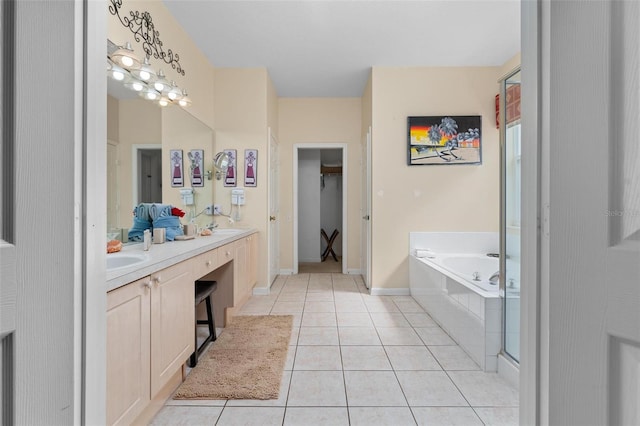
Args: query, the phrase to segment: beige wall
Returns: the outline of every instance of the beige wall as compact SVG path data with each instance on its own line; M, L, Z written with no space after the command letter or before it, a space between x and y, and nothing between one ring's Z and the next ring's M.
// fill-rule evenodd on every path
M347 209L348 244L347 249L348 269L360 270L360 187L361 129L362 123L360 98L280 98L279 103L280 190L280 269L293 269L293 159L294 143L346 143L348 156L348 185L349 201Z
M513 57L503 64L499 72L499 78L503 77L508 74L515 70L515 69L520 67L521 61L521 53L518 53Z
M130 228L132 224L133 194L132 189L133 145L160 145L162 141L161 120L161 109L152 103L141 99L134 99L130 100L119 100L118 105L119 118L118 163L119 197L120 202L119 227Z
M270 83L268 75L264 68L248 69L235 69L217 68L215 72L215 152L225 149L236 149L238 157L237 164L238 172L237 187L244 187L244 149L258 149L257 186L245 188L246 203L241 209L242 219L230 226L224 218L217 218L217 222L222 226L245 227L256 227L260 233L258 253L258 282L256 287L268 287L267 255L268 204L267 200L268 166L267 131L267 116L276 112L268 112L268 95ZM223 186L223 181L215 180L214 185L215 203L221 204L224 213L230 213L231 189Z
M374 67L372 75L372 120L373 124L372 157L372 287L377 288L408 288L408 244L409 231L499 231L499 133L495 125L494 97L498 92L499 67L463 68L394 68ZM407 116L470 115L482 115L482 165L407 166Z
M193 206L185 206L180 195L180 187L171 187L171 168L170 153L171 149L183 149L183 170L184 188L192 187L190 181L190 161L188 157L188 151L201 148L204 152L204 161L203 174L212 169L213 158L215 154L213 144L213 130L181 108L162 108L162 158L163 167L162 174L163 178L162 193L163 203L171 204L185 211L186 215L181 219L181 223L187 223L192 215L196 215L202 212L208 204L213 204L213 192L214 180L208 180L204 175L204 187L193 187L195 197ZM196 223L200 226L205 226L212 222L213 216L202 214L196 218Z

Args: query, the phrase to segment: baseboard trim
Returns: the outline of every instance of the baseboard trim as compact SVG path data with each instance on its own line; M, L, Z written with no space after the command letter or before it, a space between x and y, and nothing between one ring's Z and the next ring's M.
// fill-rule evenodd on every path
M270 293L270 288L264 287L254 287L253 290L253 295L269 295Z
M279 274L280 275L293 275L293 269L280 269Z
M362 273L361 269L347 269L347 274L352 275L362 275Z
M373 296L410 296L410 288L406 287L407 288L371 288L369 293Z

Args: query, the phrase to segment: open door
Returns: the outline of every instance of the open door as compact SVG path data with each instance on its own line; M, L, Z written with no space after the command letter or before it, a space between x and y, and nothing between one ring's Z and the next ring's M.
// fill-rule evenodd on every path
M269 158L269 182L268 186L269 196L269 249L268 254L269 276L269 281L268 286L271 287L279 272L279 153L277 139L270 127L268 130Z
M361 182L362 187L361 192L361 248L360 252L361 256L361 271L366 288L370 289L371 246L371 170L370 166L371 152L371 127L369 127L364 143L362 147L361 168L362 175Z
M551 35L551 42L542 48L543 77L542 98L543 123L543 159L548 161L548 198L543 194L543 203L548 203L544 221L542 261L549 264L548 282L542 281L542 310L548 314L548 341L548 349L543 353L542 368L548 361L548 370L543 376L542 395L548 396L548 420L543 414L540 424L640 425L640 146L638 142L640 130L640 1L550 2L543 6L551 8L542 17L542 28L546 27ZM528 74L523 68L523 83Z

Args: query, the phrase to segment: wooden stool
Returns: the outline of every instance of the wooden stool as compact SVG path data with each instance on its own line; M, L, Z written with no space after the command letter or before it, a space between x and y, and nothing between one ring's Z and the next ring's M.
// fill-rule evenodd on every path
M200 355L208 343L216 340L215 319L213 313L211 298L211 294L217 289L217 281L201 280L195 282L195 304L196 308L204 301L206 302L207 320L195 320L195 350L192 354L189 361L189 366L192 368L197 365L199 355ZM198 346L197 337L197 330L199 324L208 324L209 334L200 346Z
M322 255L322 261L325 261L329 254L331 254L335 261L338 262L338 258L332 248L332 246L336 238L339 234L339 231L335 228L330 238L328 237L324 229L321 229L321 234L323 238L326 242L327 246L325 250Z

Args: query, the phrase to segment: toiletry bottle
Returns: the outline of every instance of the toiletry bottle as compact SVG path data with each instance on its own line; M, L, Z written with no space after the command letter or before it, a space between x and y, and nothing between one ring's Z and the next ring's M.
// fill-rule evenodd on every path
M143 249L144 251L148 251L151 245L151 234L150 230L146 229L148 230L144 230L143 235Z

